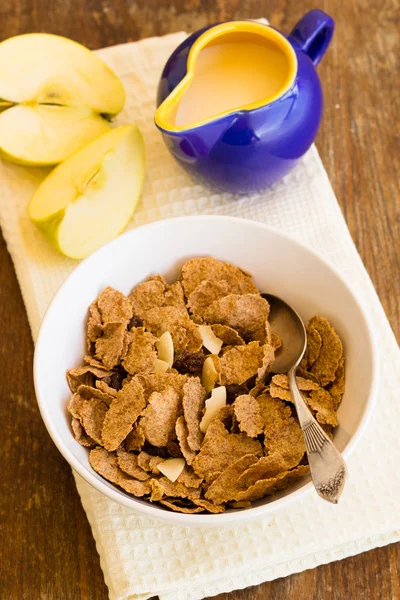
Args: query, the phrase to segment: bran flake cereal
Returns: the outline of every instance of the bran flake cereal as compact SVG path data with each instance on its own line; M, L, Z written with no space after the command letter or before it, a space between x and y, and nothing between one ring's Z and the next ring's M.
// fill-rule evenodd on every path
M237 267L210 257L189 259L182 267L179 280L169 283L157 273L133 288L129 297L108 286L88 307L87 350L82 366L68 371L67 378L72 394L68 404L72 432L77 442L88 448L90 466L100 475L129 494L157 504L162 508L187 514L220 513L226 510L247 510L256 501L288 487L308 474L304 443L292 399L286 374L272 375L275 354L281 352L285 342L270 329L268 303L262 298L249 273ZM297 383L311 411L330 437L338 422L336 413L345 389L345 363L342 343L332 326L324 317L314 316L307 325L307 349L297 373ZM164 360L162 373L158 368Z

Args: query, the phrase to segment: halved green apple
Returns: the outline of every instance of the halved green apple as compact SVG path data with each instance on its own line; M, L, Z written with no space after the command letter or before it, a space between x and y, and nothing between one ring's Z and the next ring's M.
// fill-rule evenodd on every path
M125 92L121 81L105 63L87 48L67 38L49 34L27 34L7 39L0 44L0 153L13 162L30 165L46 165L57 164L111 128L107 121L122 110L125 100Z
M70 257L79 259L85 257L120 233L127 225L136 207L143 184L145 168L145 153L143 139L137 126L121 126L107 132L79 151L54 169L41 184L29 204L29 216L50 243L62 253Z

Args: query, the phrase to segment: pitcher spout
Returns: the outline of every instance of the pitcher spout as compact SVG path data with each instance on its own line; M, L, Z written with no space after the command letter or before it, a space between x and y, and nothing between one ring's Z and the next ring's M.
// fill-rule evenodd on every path
M189 164L193 163L197 160L207 156L211 150L236 123L238 119L238 115L232 114L220 119L216 120L200 127L196 127L177 132L165 130L162 130L168 147L170 151L176 158Z
M217 25L205 31L194 41L187 58L186 73L173 90L165 97L162 91L166 89L162 78L159 91L159 104L155 117L156 124L164 133L180 132L210 124L223 118L242 111L251 111L272 103L285 95L293 85L297 74L297 61L295 51L287 39L274 29L263 24L251 21L236 21Z

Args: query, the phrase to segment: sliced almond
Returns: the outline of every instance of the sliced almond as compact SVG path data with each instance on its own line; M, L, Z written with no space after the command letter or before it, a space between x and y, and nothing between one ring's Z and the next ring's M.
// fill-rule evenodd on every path
M212 420L216 415L220 409L226 406L226 390L225 386L220 386L213 389L212 392L211 397L205 401L205 412L202 419L200 423L200 430L204 433L206 432L209 425Z
M172 337L170 332L166 331L166 332L162 334L158 341L155 344L157 349L158 355L158 359L167 363L171 369L174 361L174 347Z
M158 359L156 359L155 362L154 371L152 372L157 373L165 373L170 367L170 365L166 361Z
M199 325L198 328L200 332L202 338L203 346L213 354L218 355L220 351L223 344L223 341L215 335L213 331L211 326L207 325Z
M185 466L185 460L182 458L170 458L157 465L158 470L170 480L170 481L175 482L179 476L182 472Z
M209 394L213 389L215 384L218 378L218 373L215 367L213 359L209 355L206 359L203 364L202 375L202 384L205 389Z

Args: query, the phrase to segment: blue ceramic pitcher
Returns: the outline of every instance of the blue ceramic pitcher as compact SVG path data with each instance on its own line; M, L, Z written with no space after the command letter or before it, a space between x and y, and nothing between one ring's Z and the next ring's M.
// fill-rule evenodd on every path
M288 37L271 27L254 21L235 21L222 23L202 29L188 37L174 52L165 65L159 85L155 123L162 133L166 144L173 155L189 172L203 183L216 189L237 193L253 192L269 186L286 174L311 145L316 136L322 113L322 90L316 67L329 46L334 28L334 21L320 10L312 10L299 21Z

